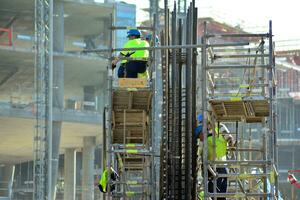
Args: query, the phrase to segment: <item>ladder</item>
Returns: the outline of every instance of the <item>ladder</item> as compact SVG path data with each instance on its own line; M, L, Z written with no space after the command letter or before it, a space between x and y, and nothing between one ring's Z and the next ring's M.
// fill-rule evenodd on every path
M269 32L260 34L249 34L245 33L239 34L219 34L209 33L208 25L204 21L204 34L202 38L202 45L201 60L202 64L201 75L202 110L204 118L203 123L203 132L204 136L203 149L203 183L204 199L214 199L218 198L237 199L246 199L250 200L259 199L279 199L278 188L277 154L275 114L275 85L274 76L275 72L273 42L272 39L272 23L270 20L269 25ZM216 139L212 135L213 145L213 154L212 159L208 160L208 145L207 141L208 129L208 123L211 123L213 135L222 133L217 133L214 127L219 125L221 122L227 124L236 142L234 146L228 147L226 160L216 159ZM217 178L227 177L228 183L227 192L219 193L217 190ZM232 41L235 43L223 42L219 43L213 48L209 46L215 41L222 41ZM209 178L213 185L213 191L208 191L208 186ZM221 168L227 168L227 173L217 171Z

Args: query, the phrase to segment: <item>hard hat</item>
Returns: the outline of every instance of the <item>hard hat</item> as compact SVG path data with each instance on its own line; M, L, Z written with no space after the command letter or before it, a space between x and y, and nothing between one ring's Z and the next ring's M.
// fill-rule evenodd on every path
M198 122L202 122L203 120L203 115L201 114L200 113L197 117Z
M151 41L152 39L152 34L150 33L145 36L145 40ZM157 44L159 41L159 39L157 35L156 34L155 41Z
M225 133L223 132L227 133L231 133L230 132L226 125L222 123L220 123L220 133Z
M130 29L127 33L127 37L134 36L140 36L141 34L141 32L137 29Z

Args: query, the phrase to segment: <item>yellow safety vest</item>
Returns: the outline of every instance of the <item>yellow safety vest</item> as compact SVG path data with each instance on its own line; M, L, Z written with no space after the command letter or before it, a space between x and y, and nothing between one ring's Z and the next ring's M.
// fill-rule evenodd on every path
M202 191L198 193L198 199L203 200L204 200L204 191Z
M121 55L125 56L125 57L136 58L136 60L147 60L149 56L149 51L147 50L141 50L127 51L123 50L125 51L121 51ZM123 48L136 48L149 47L149 46L148 42L139 38L136 39L128 40L125 44ZM126 60L122 60L121 63L125 63L128 61Z
M99 185L101 185L103 190L103 192L107 192L106 189L107 189L108 175L108 171L109 170L105 169L101 176L100 180L99 181Z
M227 142L221 133L219 136L215 138L215 146L216 144L215 153L215 158L218 159L222 158L222 157L226 156L227 150ZM207 140L208 146L208 160L212 160L213 156L213 136L208 136Z
M149 79L149 73L147 69L146 71L142 73L138 73L138 78L144 78Z

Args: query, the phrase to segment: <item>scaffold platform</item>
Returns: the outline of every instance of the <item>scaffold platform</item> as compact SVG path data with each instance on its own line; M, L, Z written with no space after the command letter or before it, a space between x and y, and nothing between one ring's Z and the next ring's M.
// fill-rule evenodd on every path
M244 97L226 97L210 99L209 102L213 113L217 121L224 121L231 122L242 121L248 123L258 123L263 122L264 118L269 116L269 103L267 99L261 96L251 97L246 96Z

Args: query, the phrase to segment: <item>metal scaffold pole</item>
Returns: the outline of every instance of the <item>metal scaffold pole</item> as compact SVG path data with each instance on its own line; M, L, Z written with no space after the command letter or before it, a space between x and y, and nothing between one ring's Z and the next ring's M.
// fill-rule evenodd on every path
M52 199L51 187L52 167L51 163L52 157L52 99L53 77L53 4L53 0L35 0L35 40L36 44L35 63L35 107L36 121L34 139L34 165L33 174L34 186L33 199L37 200L46 199Z
M155 49L152 53L152 64L149 66L153 66L152 71L152 81L154 93L153 97L152 108L153 108L152 113L152 149L153 147L152 161L153 165L152 166L151 176L152 184L152 196L151 194L152 199L159 199L159 181L160 173L159 175L160 169L160 158L156 156L160 154L161 130L161 116L162 108L161 110L162 100L162 93L161 70L161 62L160 53L161 53L159 49ZM159 20L160 16L159 9L159 0L149 0L153 2L153 15L149 17L153 20L153 26L154 28L152 34L155 38L159 36L160 30L160 24ZM157 48L159 44L155 41L153 46Z
M196 197L197 175L197 149L198 151L197 144L197 139L195 135L195 127L197 126L196 119L197 114L196 111L196 91L197 63L197 50L196 48L192 48L192 79L191 77L192 85L192 98L191 102L192 108L192 137L191 135L192 141L192 191L192 198L195 199ZM195 6L195 1L193 1L193 10L192 14L193 19L192 28L192 42L193 44L197 44L197 27L198 19L197 21L198 15L198 10Z
M204 150L207 149L208 144L207 143L207 120L208 120L207 116L208 111L207 110L207 94L206 90L207 86L207 74L205 70L206 62L206 56L207 58L206 51L207 47L206 46L207 23L205 21L204 24L204 32L202 37L201 40L203 46L201 50L201 90L202 98L201 102L202 102L203 123L203 128L202 132L203 136L203 150L204 148L203 155L203 178L204 184L203 182L204 188L204 198L207 199L208 195L208 161L207 157L209 156L207 154L208 152Z
M107 112L104 113L104 115L107 115L105 125L106 129L105 134L106 138L102 139L105 140L105 145L103 151L106 151L106 160L104 160L104 162L103 166L109 170L111 166L112 168L112 153L111 155L112 147L112 96L113 76L113 72L111 68L112 62L113 52L112 50L114 42L114 36L113 31L110 31L109 53L110 57L107 68L108 75L107 76L108 93L107 100L108 105L107 106ZM111 180L109 175L108 180L108 191L110 191L110 185ZM113 24L114 20L113 16L111 13L110 18L111 24ZM111 193L107 193L107 198L110 199ZM105 193L104 196L105 198Z

